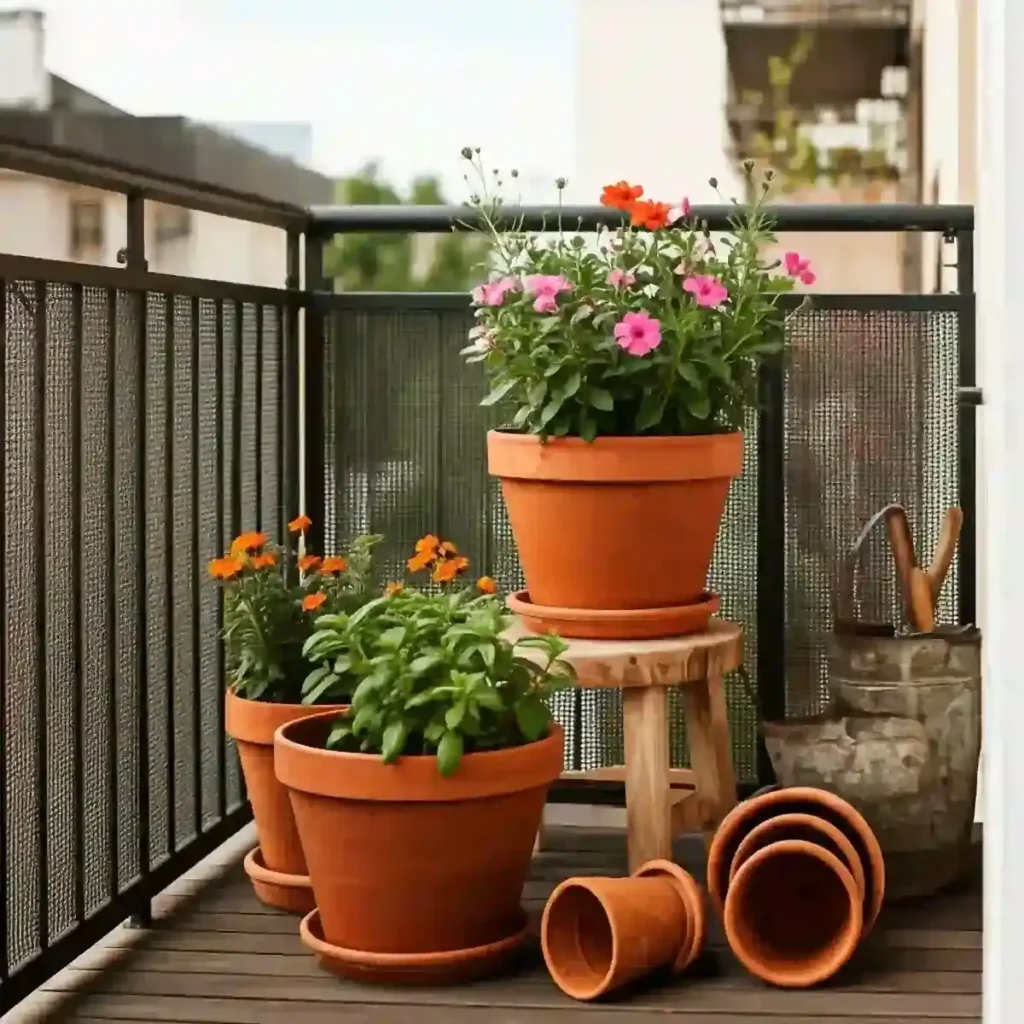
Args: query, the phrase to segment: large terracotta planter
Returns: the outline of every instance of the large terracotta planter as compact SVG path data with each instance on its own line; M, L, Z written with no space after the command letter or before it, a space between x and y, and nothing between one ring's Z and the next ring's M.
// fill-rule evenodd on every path
M540 925L544 959L554 982L568 995L582 1001L594 1000L652 971L670 965L674 973L685 970L703 950L705 927L702 893L690 874L671 862L659 860L646 863L631 878L573 877L560 884L547 902Z
M856 949L863 932L863 894L844 862L820 843L788 838L765 846L750 856L736 871L725 900L724 929L731 949L744 966L760 979L781 987L804 988L825 982L845 965Z
M448 981L493 971L527 935L521 898L548 789L563 767L563 730L555 724L541 741L515 748L465 755L453 776L442 778L433 757L407 756L388 766L376 755L328 751L322 748L334 717L330 713L283 725L275 737L275 766L278 779L288 789L318 909L304 924L303 940L332 970L360 977L399 981Z
M245 867L259 899L270 905L295 913L308 913L314 905L304 857L287 793L274 774L274 734L281 725L329 710L337 713L340 707L310 706L261 702L241 698L228 689L225 707L225 727L227 734L235 740L260 843L259 849L246 858Z
M714 608L705 591L706 580L731 482L742 468L743 440L741 432L683 437L600 437L591 443L575 438L552 439L544 444L535 436L493 430L487 434L489 472L499 478L525 578L532 619L565 635L617 637L615 612L623 612L625 637L650 638L700 630ZM641 613L651 611L650 624L644 629ZM581 612L594 611L597 628ZM693 615L694 606L704 606L700 615Z

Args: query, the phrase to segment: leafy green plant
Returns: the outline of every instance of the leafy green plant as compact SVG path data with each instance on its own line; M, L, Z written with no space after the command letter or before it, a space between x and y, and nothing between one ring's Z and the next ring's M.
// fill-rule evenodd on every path
M226 554L209 562L210 575L223 585L223 631L229 683L237 695L246 699L280 703L301 703L301 685L308 668L301 649L312 632L314 612L351 613L371 599L373 549L383 538L372 534L356 538L346 556L321 557L299 551L299 542L312 522L302 515L289 523L290 543L286 546L273 546L264 532L248 531L237 536Z
M327 740L328 749L380 754L386 764L404 755L435 755L440 773L448 777L457 769L464 753L513 747L541 739L548 733L552 715L546 702L552 691L573 681L573 669L560 658L568 645L555 636L529 636L513 640L504 634L511 623L489 577L480 578L475 588L452 586L469 562L450 544L429 536L419 543L409 565L413 571L429 571L442 588L432 593L392 583L384 594L353 612L319 616L303 653L317 666L308 676L304 687L307 701L352 690L350 707L340 715Z
M748 206L737 205L730 232L716 239L683 198L678 208L643 198L643 187L621 182L605 187L601 203L630 215L617 229L599 231L595 248L579 234L568 236L559 222L556 236L546 241L503 216L502 197L488 193L486 176L474 149L462 151L481 179L481 193L471 200L493 245L494 275L473 291L476 325L463 352L469 362L483 362L492 387L483 404L507 403L515 407L509 427L546 437L577 436L589 441L600 435L688 435L740 430L748 408L757 402L757 372L762 359L782 350L786 317L778 300L799 282L814 283L808 261L790 252L785 262L761 258L762 248L776 241L764 209L773 174L768 171ZM753 180L753 162L743 165L749 182ZM559 200L566 183L559 179Z

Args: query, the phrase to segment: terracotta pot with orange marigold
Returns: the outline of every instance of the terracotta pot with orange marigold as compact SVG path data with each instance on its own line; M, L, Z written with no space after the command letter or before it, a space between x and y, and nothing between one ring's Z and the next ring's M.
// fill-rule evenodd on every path
M302 693L309 666L301 653L317 614L351 612L371 598L372 552L379 537L359 537L347 556L320 557L299 551L299 541L312 523L303 515L289 523L291 542L285 547L271 546L267 534L253 530L239 535L225 554L209 563L210 574L223 585L223 630L229 685L226 697L226 729L236 742L261 845L247 856L245 866L259 898L271 905L295 912L307 912L313 904L308 875L287 795L273 774L273 735L282 724L325 709L319 693Z
M778 262L760 255L775 240L764 207L770 179L753 181L753 164L744 166L754 201L735 207L730 229L718 238L684 198L669 204L647 196L641 186L622 181L606 186L600 200L610 213L595 245L563 224L549 224L547 238L528 232L507 216L475 149L462 151L480 177L481 191L473 200L478 222L493 241L493 278L473 291L475 323L465 357L484 364L492 388L482 404L508 407L507 425L488 434L489 470L500 479L528 590L516 598L538 629L559 625L563 635L650 638L701 629L718 602L704 590L732 478L742 470L743 427L757 400L759 367L782 349L788 306L780 300L798 284L814 283L809 262L794 251Z
M395 585L351 615L321 615L306 648L315 685L333 693L334 679L354 675L360 679L347 709L290 723L275 735L276 774L289 790L318 908L303 921L300 933L307 946L336 970L361 977L395 981L455 980L496 969L528 936L522 891L547 792L563 765L563 735L546 702L552 690L571 681L572 668L561 660L566 645L555 636L514 639L506 632L511 621L489 576L461 586L470 562L452 543L430 535L419 542L408 564L411 573L429 575L435 586Z

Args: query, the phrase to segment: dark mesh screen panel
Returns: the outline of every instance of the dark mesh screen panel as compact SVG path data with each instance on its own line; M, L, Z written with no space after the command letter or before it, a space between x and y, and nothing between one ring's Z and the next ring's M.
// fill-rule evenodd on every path
M959 503L957 408L958 337L956 312L813 309L799 313L791 322L785 417L787 599L787 707L790 714L812 714L822 709L827 698L824 647L831 620L831 599L839 568L867 519L890 501L906 506L920 563L929 564L946 508ZM864 547L857 589L859 618L875 622L901 622L900 602L886 531L880 527ZM939 603L938 621L957 622L957 567L955 562Z

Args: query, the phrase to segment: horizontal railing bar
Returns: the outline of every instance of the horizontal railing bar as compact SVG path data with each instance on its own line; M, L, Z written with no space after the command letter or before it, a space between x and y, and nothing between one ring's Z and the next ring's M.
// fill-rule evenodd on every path
M468 309L470 298L469 293L455 292L316 292L311 296L311 309L325 313L332 311L462 311ZM794 308L807 298L811 309L845 310L868 312L930 312L957 311L963 308L964 298L958 294L929 293L911 294L841 294L823 293L804 296L795 294L780 296L780 306Z
M71 284L100 288L114 288L127 291L147 291L210 299L237 299L244 302L259 303L281 306L302 305L305 294L295 290L209 279L188 277L127 268L38 258L0 253L0 278L12 281L44 281L57 284Z
M308 219L308 212L301 206L280 202L249 193L169 175L163 175L134 166L113 161L66 147L36 143L0 135L0 167L112 192L141 195L145 199L232 218L284 228L303 229Z
M825 232L936 231L972 230L974 226L974 211L971 205L856 204L794 204L768 206L766 210L777 232L798 231ZM358 205L349 206L311 206L309 230L321 236L337 233L372 232L443 232L480 227L479 211L469 206ZM626 216L621 212L600 206L508 206L502 213L507 223L522 221L524 228L531 231L556 231L560 220L564 230L594 231L598 226L618 226ZM693 207L693 213L716 231L728 229L730 220L736 213L736 206L721 204Z

